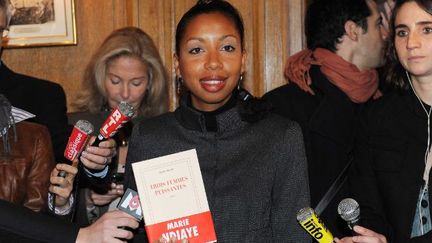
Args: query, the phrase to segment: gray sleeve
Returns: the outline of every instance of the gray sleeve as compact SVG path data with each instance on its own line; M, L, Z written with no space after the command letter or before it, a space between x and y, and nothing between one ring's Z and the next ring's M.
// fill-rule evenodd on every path
M311 238L301 227L297 222L296 217L297 212L302 208L310 205L309 187L307 169L307 164L301 129L296 122L285 131L284 139L281 143L280 154L279 164L277 166L272 196L272 210L271 217L273 236L273 242L310 242Z

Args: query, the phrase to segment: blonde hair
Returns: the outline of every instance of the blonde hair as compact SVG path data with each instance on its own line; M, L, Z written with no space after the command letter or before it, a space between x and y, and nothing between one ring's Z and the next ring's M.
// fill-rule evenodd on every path
M148 84L146 94L141 102L139 110L139 115L149 117L155 116L163 113L168 110L167 73L163 65L158 51L153 41L150 36L140 29L135 27L127 27L113 31L94 54L86 68L82 85L83 91L78 95L77 99L73 105L80 111L89 111L95 113L101 111L107 102L105 87L104 81L106 77L108 67L113 60L125 56L138 58L147 66L148 78Z

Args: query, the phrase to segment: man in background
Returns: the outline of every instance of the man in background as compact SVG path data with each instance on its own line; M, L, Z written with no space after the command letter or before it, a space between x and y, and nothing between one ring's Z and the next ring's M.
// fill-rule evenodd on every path
M302 128L307 155L312 207L316 207L336 179L349 164L356 137L358 117L365 103L381 94L378 89L379 82L376 68L382 65L384 60L384 45L387 32L382 27L382 20L376 4L373 0L316 0L309 6L305 20L307 44L308 48L290 57L286 66L285 75L289 79L289 83L266 94L264 98L271 102L274 108L274 112L298 122ZM337 216L337 205L342 199L348 196L348 187L346 183L341 183L341 188L322 213L321 217L330 230L336 236L350 235L346 223Z
M14 72L5 65L1 60L2 46L0 46L0 93L4 94L13 106L27 111L32 113L37 116L27 121L35 122L46 126L50 132L55 156L56 162L64 161L63 154L71 129L68 125L67 118L66 96L62 87L55 83L39 79ZM0 0L0 32L2 40L2 45L6 42L9 25L12 15L12 7L8 0Z

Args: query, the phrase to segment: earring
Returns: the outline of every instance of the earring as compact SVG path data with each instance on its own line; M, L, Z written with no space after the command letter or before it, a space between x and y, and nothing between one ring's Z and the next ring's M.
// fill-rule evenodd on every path
M237 87L238 90L241 90L241 84L243 80L243 72L240 76Z
M180 95L182 90L183 84L183 79L181 77L177 77L176 80L176 91L177 95Z

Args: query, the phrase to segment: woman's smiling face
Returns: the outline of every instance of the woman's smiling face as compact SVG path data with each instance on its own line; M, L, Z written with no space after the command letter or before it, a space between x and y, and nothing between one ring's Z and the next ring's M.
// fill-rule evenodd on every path
M224 105L230 98L233 90L237 87L240 77L244 70L246 56L243 49L240 35L233 22L226 16L218 12L203 14L194 17L188 24L179 45L179 53L177 53L175 63L176 74L184 80L184 84L191 93L192 105L197 109L203 111L213 111Z

